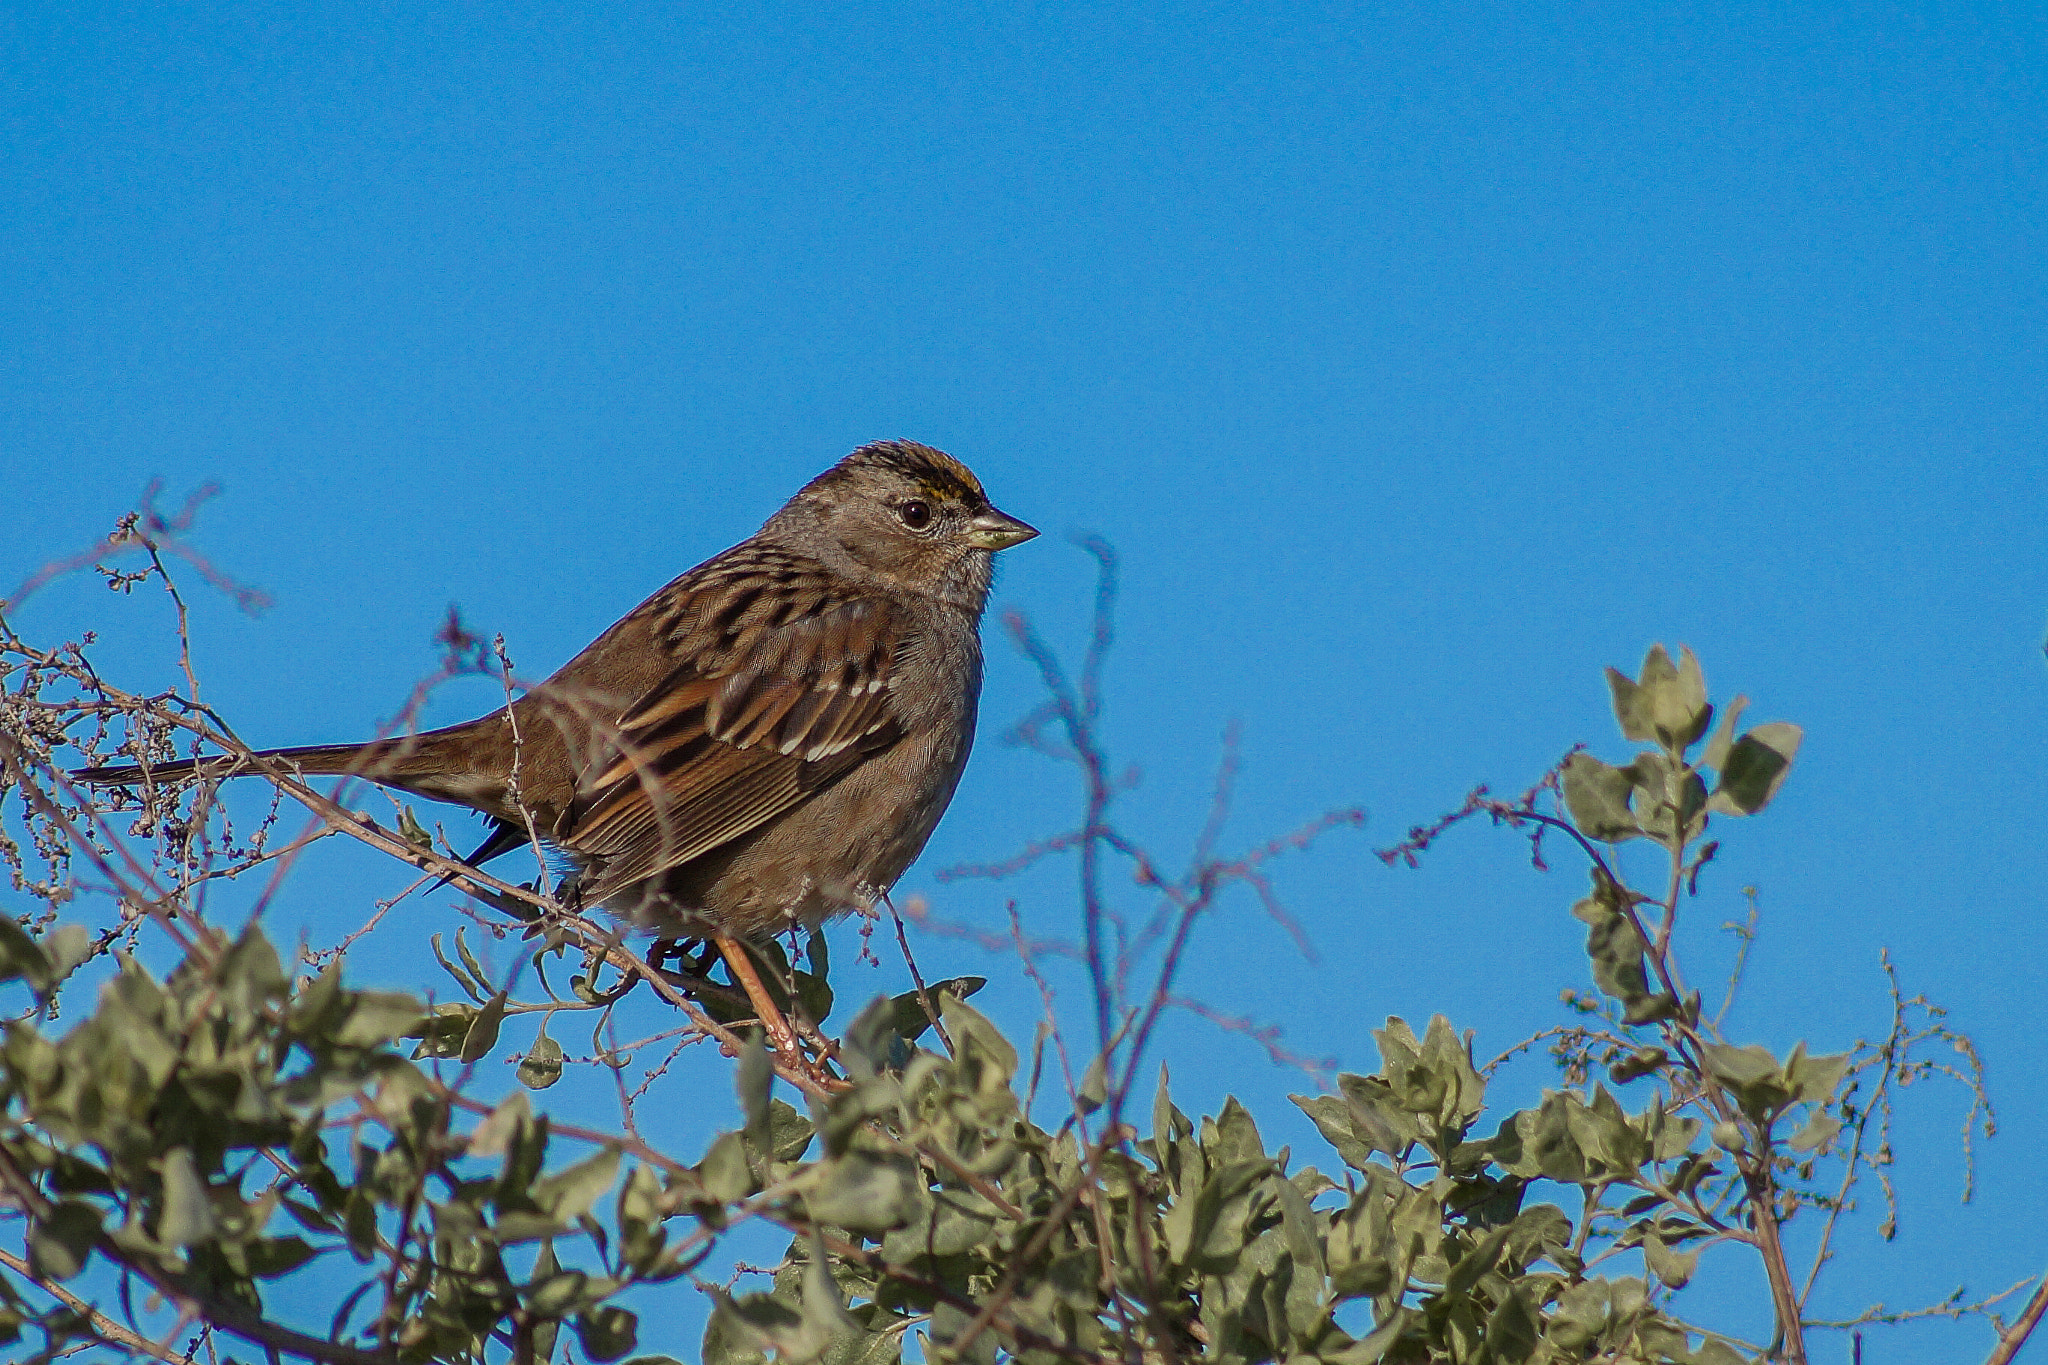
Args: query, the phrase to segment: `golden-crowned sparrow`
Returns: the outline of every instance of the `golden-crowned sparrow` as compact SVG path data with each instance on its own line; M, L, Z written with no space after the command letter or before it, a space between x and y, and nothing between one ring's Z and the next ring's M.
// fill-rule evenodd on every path
M310 774L348 774L490 815L494 833L471 859L477 863L539 838L565 853L576 868L563 894L581 905L602 906L666 934L756 939L874 903L921 851L952 796L971 748L982 670L978 624L992 580L992 554L1038 533L992 507L975 475L948 454L913 442L864 445L804 487L754 535L665 585L544 682L503 710L445 729L362 744L284 748L264 753ZM151 764L149 779L230 775L235 759ZM134 784L146 776L139 766L87 768L73 775L92 784Z

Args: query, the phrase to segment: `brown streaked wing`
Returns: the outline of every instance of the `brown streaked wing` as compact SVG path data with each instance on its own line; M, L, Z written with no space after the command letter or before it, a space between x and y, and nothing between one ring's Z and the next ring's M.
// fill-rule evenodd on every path
M889 707L888 672L906 631L886 602L834 600L823 592L794 594L802 604L796 614L771 623L758 617L736 637L719 629L751 605L736 600L746 588L714 580L679 611L678 618L707 626L714 639L681 639L679 653L692 660L639 700L622 718L615 759L586 783L559 843L600 863L585 893L593 901L706 854L789 810L901 735Z

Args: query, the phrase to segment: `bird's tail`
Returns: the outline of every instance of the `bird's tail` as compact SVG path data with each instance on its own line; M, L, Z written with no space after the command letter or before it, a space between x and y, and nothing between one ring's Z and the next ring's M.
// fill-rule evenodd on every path
M433 735L412 735L364 743L289 747L260 751L252 756L257 759L274 760L305 775L353 775L380 782L404 778L422 762L433 742ZM123 786L180 781L195 777L215 779L256 774L260 771L242 755L219 755L195 759L172 760L144 765L113 765L73 769L69 775L80 783L97 786Z

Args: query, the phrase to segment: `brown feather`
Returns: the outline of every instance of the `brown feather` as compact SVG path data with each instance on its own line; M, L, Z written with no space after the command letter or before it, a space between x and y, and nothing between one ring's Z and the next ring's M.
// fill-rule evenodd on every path
M787 562L777 566L806 589L773 602L774 625L755 581L737 583L710 576L701 585L680 581L665 611L684 641L678 652L687 657L702 636L723 644L694 649L695 664L664 681L621 716L613 759L583 787L556 836L562 847L591 860L584 893L592 900L698 858L776 818L902 736L888 712L888 668L905 633L886 603L837 601L797 565Z

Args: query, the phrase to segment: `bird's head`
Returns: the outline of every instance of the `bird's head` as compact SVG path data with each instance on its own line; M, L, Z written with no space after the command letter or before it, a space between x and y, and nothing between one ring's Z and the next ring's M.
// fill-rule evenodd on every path
M804 487L768 526L771 531L781 523L814 552L863 575L871 575L901 589L932 595L980 610L992 579L992 554L1037 536L1035 528L992 507L977 477L961 462L934 448L909 441L884 441L862 446Z

